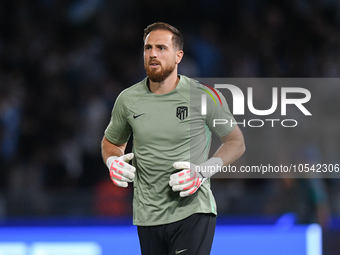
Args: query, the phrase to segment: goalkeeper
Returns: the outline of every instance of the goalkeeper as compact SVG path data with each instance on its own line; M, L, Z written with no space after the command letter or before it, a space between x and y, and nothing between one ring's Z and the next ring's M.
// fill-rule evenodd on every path
M118 97L113 108L110 122L106 129L102 143L102 157L107 166L114 185L124 188L133 183L134 192L133 205L133 222L137 227L142 255L180 254L205 255L210 254L216 225L216 204L210 188L210 177L215 173L214 169L218 169L235 161L243 154L245 149L243 136L237 125L213 125L213 119L229 119L235 121L222 94L183 75L179 75L177 70L183 56L183 39L181 33L171 25L159 22L149 25L144 31L144 64L147 78L123 91ZM211 131L221 138L222 144L212 158L208 159L211 141ZM207 113L202 115L200 106L201 96L207 89L211 90L211 94L214 98L207 96ZM128 139L133 132L133 151L129 153L125 152ZM210 169L205 171L199 169Z

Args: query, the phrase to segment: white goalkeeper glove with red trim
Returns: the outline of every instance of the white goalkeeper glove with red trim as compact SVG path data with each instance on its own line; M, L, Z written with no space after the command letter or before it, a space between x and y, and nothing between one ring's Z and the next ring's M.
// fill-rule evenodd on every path
M122 187L126 187L128 186L128 182L133 182L135 175L136 168L128 163L134 156L134 154L133 153L129 153L119 157L115 156L112 156L107 159L106 164L109 169L112 182L117 186Z
M175 162L172 166L176 169L182 169L182 171L172 174L170 177L169 185L171 186L173 191L180 191L179 196L184 197L189 196L195 193L198 189L204 182L208 178L209 178L216 173L223 167L223 162L221 158L214 157L199 165L196 165L189 162L179 161L181 162Z

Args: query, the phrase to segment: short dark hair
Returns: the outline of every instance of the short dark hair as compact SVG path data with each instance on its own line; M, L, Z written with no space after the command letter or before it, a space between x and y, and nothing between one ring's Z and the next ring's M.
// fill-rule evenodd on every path
M144 33L143 40L145 43L145 40L148 34L153 31L158 30L165 30L169 31L173 34L172 41L174 45L174 47L178 48L179 50L183 50L184 42L183 37L179 30L169 24L162 22L158 22L151 24L144 29Z

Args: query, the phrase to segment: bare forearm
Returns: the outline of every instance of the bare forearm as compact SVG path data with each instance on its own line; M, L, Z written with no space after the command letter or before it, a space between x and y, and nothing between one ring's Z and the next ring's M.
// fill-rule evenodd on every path
M107 138L103 137L101 145L101 149L102 157L105 164L107 160L110 156L116 156L120 157L120 156L124 155L125 147L126 149L126 144L121 145L117 145L110 142Z
M225 137L221 138L223 143L216 152L213 157L218 157L222 159L224 165L228 165L234 162L239 158L240 158L245 151L245 145L243 135L241 131L238 127L235 127L235 128L230 134Z

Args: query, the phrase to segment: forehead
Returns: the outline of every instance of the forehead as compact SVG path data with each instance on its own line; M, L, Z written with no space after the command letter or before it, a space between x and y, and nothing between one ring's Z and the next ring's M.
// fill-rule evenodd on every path
M172 45L172 39L173 35L170 31L164 30L154 30L149 33L145 39L145 44L158 45L168 45L168 46Z

